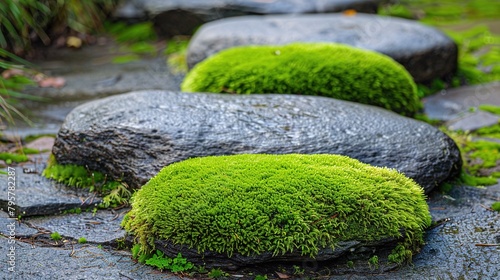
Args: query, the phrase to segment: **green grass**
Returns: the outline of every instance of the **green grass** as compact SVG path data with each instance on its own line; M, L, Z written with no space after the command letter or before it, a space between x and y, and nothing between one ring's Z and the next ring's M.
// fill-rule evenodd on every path
M60 36L62 30L68 29L78 33L88 34L98 30L102 29L103 21L108 14L116 6L117 0L87 0L83 1L77 0L5 0L0 2L0 47L15 52L13 53L22 54L31 49L32 44L31 40L35 38L46 44L50 44L51 40L50 35Z
M308 95L317 95L379 106L412 117L421 107L415 83L409 73L399 64L387 56L375 52L354 48L346 45L322 43L295 43L284 46L253 46L235 47L222 51L198 64L189 72L181 86L182 91L193 92L236 93L240 94L261 93L282 93Z
M431 219L422 189L415 182L394 170L374 167L344 156L334 155L244 155L195 158L170 165L164 168L134 195L131 210L121 223L128 232L134 234L143 254L154 252L154 239L160 239L194 248L200 252L212 251L231 256L235 253L251 255L269 252L278 255L297 250L304 255L315 256L320 248L334 247L337 242L349 240L371 241L387 237L403 238L407 247L413 250L422 245L424 230L430 223ZM402 228L407 234L401 236Z

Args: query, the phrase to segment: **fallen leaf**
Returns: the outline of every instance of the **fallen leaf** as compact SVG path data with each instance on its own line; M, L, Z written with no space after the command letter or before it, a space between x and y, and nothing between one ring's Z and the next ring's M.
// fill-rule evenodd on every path
M350 9L343 11L343 14L346 16L353 16L357 14L357 11L353 9Z
M9 79L10 77L17 76L21 76L25 75L24 71L20 69L11 68L13 69L8 69L2 72L2 77L6 79Z
M43 79L38 82L39 87L45 88L49 87L60 88L64 87L66 82L64 78L60 77L48 77Z
M80 38L73 36L69 36L66 41L66 44L68 47L79 48L82 46L82 40Z
M288 275L283 273L277 272L275 272L278 276L280 279L288 279L292 277Z

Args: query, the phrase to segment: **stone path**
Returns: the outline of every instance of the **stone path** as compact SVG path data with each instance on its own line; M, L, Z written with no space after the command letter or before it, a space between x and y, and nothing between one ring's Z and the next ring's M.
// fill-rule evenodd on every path
M370 13L376 13L379 4L382 0L264 0L171 0L167 1L161 0L127 0L117 9L114 15L117 19L132 21L145 20L153 21L161 33L166 36L183 35L192 35L198 26L204 23L222 18L246 15L287 14L326 13L337 12L349 9L353 9L359 12Z
M323 15L303 15L299 16L281 15L259 17L255 16L238 17L220 20L203 25L195 34L189 45L187 60L189 68L213 54L231 47L245 45L281 45L296 42L330 42L341 43L386 54L400 63L407 69L417 82L426 82L452 73L457 68L457 48L454 42L440 31L415 21L374 15L359 14L353 15L333 14Z
M499 122L499 116L490 113L471 109L476 109L480 105L487 104L500 106L500 82L495 82L491 83L440 91L440 93L427 97L423 99L424 105L424 113L431 119L447 121L447 126L454 130L472 131L482 127L490 126Z
M0 210L0 279L184 279L189 278L159 272L133 261L129 250L123 250L122 246L128 244L119 225L126 209L91 211L100 199L84 191L75 192L45 179L39 175L49 154L43 153L32 157L31 162L16 167L17 179L19 183L17 215L25 217L19 222ZM428 202L432 216L437 225L428 231L422 252L414 257L413 265L404 266L394 271L382 273L375 271L371 274L329 276L322 278L336 279L500 279L500 266L499 247L477 245L500 243L500 214L487 209L494 201L500 201L500 184L485 188L456 186L446 195L435 192L430 192ZM44 133L56 133L68 112L87 99L101 98L108 95L142 89L178 90L182 75L173 75L159 57L119 66L109 64L113 51L101 46L83 49L79 54L58 50L57 57L50 55L42 69L53 69L51 74L64 76L68 83L64 89L34 89L30 90L65 102L33 108L33 116L38 116L36 129L21 127L16 131L7 131L6 135L15 133L23 136ZM498 82L487 85L461 88L444 92L425 99L425 112L432 118L449 121L448 125L464 128L460 121L468 119L467 125L485 126L492 123L489 115L469 114L468 108L485 103L500 105L500 90ZM0 205L5 209L7 201L5 176L0 175ZM85 206L82 200L90 209L79 214L59 214L63 211ZM15 272L9 272L9 261L12 245L15 249ZM63 240L56 242L49 237L52 232L61 233ZM254 279L247 274L233 275L229 278ZM47 144L33 143L43 151L51 148ZM102 49L106 54L95 60L90 57L99 53ZM76 243L81 236L87 239L86 245ZM267 277L275 279L279 276L271 271ZM72 60L84 56L79 62ZM315 278L316 274L306 275Z

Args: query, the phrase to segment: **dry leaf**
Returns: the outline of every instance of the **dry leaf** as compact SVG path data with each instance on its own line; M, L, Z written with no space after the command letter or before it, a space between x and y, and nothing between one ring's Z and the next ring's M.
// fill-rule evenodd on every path
M11 68L12 69L8 69L2 72L2 77L6 79L9 79L10 77L17 76L24 76L25 74L23 70L19 69Z
M353 9L350 9L343 11L343 14L346 16L353 16L357 14L357 11Z
M82 40L80 38L73 36L69 36L66 41L66 44L68 47L79 48L82 46Z
M288 275L283 273L277 272L275 272L278 276L280 279L288 279L292 277Z
M49 87L60 88L64 87L65 83L66 82L64 78L60 77L48 77L39 81L38 84L40 87L45 88Z

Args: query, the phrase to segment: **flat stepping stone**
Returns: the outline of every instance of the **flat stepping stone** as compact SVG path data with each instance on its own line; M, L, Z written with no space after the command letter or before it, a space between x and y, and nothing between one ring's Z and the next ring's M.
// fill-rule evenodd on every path
M461 117L469 112L471 108L476 108L480 105L485 104L500 106L500 82L494 82L492 83L469 86L446 90L423 99L424 107L424 113L431 119L449 121Z
M181 280L178 276L160 274L151 267L145 265L139 264L131 259L130 251L113 251L101 249L94 245L79 245L60 247L47 247L33 246L32 244L16 241L15 260L15 266L12 272L8 270L10 267L7 261L7 257L4 257L5 261L0 262L0 278L3 279L143 279L147 280L156 279L160 279ZM6 238L0 238L0 247L7 255L8 249L11 245Z
M222 18L247 15L288 14L294 14L327 13L343 11L348 9L352 9L364 13L376 13L380 0L274 0L270 1L254 0L171 0L167 1L159 0L126 0L117 9L114 14L115 18L133 21L142 20L146 18L153 21L161 33L167 36L184 35L192 35L195 29L204 23Z
M140 187L167 165L193 157L249 153L282 154L296 153L311 154L325 153L345 155L376 166L395 168L417 182L428 192L445 180L457 174L461 167L460 153L454 142L439 130L425 123L413 120L379 108L324 97L310 96L264 94L242 95L187 93L160 91L139 91L98 100L79 106L68 115L56 139L53 151L58 163L83 165L92 170L98 170L116 178L121 178L132 187Z
M1 234L8 238L12 237L21 238L28 238L33 235L39 232L38 230L30 227L24 223L19 223L16 216L12 217L7 214L6 212L0 211L0 234Z
M372 15L360 14L353 16L348 16L341 14L327 14L323 15L307 15L293 16L285 15L263 16L249 16L232 18L220 20L203 25L191 40L188 50L187 61L190 68L209 56L227 48L244 45L281 45L296 42L335 42L375 51L388 55L403 65L410 73L417 82L425 82L453 73L457 66L457 46L451 39L438 30L410 20Z
M83 209L96 206L101 203L101 199L93 194L88 192L88 190L82 190L70 189L40 175L45 167L46 157L42 161L38 161L37 164L32 163L26 164L21 167L16 167L16 186L13 192L8 190L8 176L0 174L0 210L10 213L12 209L14 212L14 217L21 216L23 217L45 215L58 214L63 211L78 208ZM9 196L14 196L16 204L9 207Z
M448 122L445 124L449 129L453 130L470 131L474 131L481 128L491 126L499 123L500 117L497 115L491 113L477 110L479 111L474 112Z
M100 210L95 213L91 212L83 212L79 214L70 214L58 216L29 218L24 219L23 222L33 227L40 228L54 232L58 232L61 236L68 237L77 240L83 236L89 243L109 244L116 243L117 239L124 238L125 232L120 226L125 211L114 212L109 210Z

